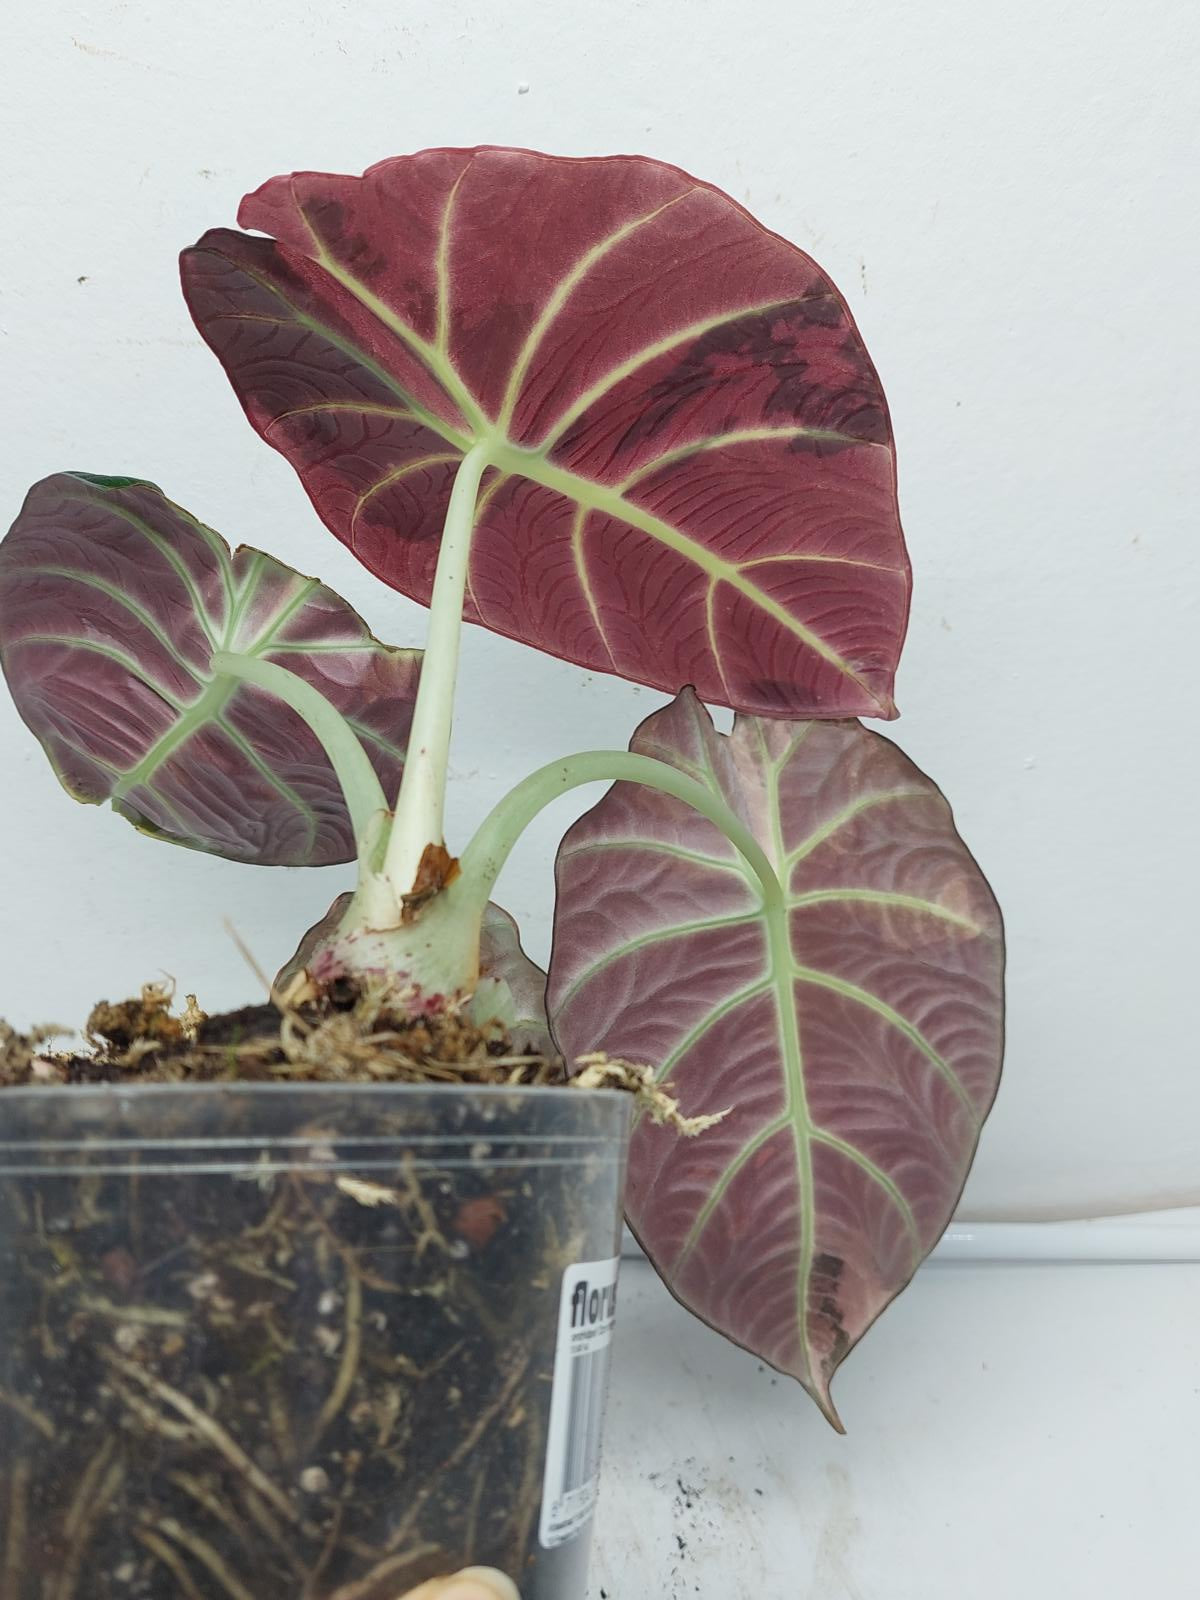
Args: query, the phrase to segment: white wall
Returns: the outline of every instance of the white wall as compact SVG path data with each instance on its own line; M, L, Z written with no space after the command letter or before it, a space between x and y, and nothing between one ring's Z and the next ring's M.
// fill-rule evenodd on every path
M918 581L895 735L944 787L1006 910L1012 941L1008 1076L968 1195L972 1208L1095 1207L1200 1189L1200 1052L1196 1049L1197 761L1196 334L1197 16L1187 0L879 0L830 6L805 0L509 0L253 0L41 0L10 15L0 112L5 153L0 274L6 424L0 436L0 513L7 522L30 481L62 468L144 474L229 536L261 543L344 591L386 638L416 641L421 614L371 580L317 523L289 467L251 434L176 292L174 253L207 226L231 222L242 191L295 166L347 170L430 143L510 142L574 153L644 150L719 183L823 262L847 295L888 387L901 449L903 507ZM167 970L212 1007L251 998L256 986L221 926L227 915L268 967L343 884L345 873L251 872L145 841L116 818L73 806L7 704L0 708L3 946L0 1010L16 1021L81 1019L89 1003ZM452 845L510 781L563 750L624 740L657 698L472 632L457 746ZM566 805L523 848L502 889L538 953L547 945L551 851Z

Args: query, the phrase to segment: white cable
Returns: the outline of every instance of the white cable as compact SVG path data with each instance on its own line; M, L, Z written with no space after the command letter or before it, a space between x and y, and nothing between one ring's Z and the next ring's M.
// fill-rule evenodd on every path
M1032 1222L953 1222L929 1259L935 1265L983 1264L1092 1263L1200 1263L1200 1208L1183 1208L1168 1211L1066 1221ZM640 1257L643 1252L627 1231L622 1252L625 1257Z
M1072 1263L1200 1262L1200 1210L1190 1209L1068 1221L1005 1223L1001 1222L953 1222L930 1258L935 1263Z

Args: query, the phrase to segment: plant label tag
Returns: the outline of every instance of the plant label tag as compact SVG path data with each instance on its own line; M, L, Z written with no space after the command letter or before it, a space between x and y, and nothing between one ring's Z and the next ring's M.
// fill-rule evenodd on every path
M539 1535L543 1548L560 1546L581 1534L592 1517L598 1494L601 1444L616 1305L619 1258L578 1264L566 1269L563 1278Z

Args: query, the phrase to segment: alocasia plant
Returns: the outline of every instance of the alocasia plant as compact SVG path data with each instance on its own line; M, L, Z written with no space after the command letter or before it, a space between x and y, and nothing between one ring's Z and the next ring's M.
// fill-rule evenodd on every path
M35 487L0 552L0 652L16 702L72 794L112 805L148 832L240 860L294 865L357 859L358 879L292 958L317 988L340 974L369 975L415 1009L472 1005L572 1059L599 1049L649 1066L676 1085L687 1113L729 1113L692 1142L644 1122L633 1133L629 1219L674 1293L712 1325L797 1377L836 1423L829 1385L837 1365L937 1241L961 1190L1000 1073L1003 951L999 912L938 791L892 744L853 719L895 716L891 687L908 616L909 570L897 512L894 447L882 388L843 300L815 263L714 188L643 157L581 160L486 148L424 151L352 177L305 173L270 180L242 203L239 230L212 230L181 257L188 306L258 432L292 462L323 521L376 575L431 607L425 657L381 646L336 595L252 549L236 551L142 480L64 473ZM448 747L463 618L594 670L616 673L676 697L636 732L630 751L566 755L503 796L456 860L442 840ZM514 841L558 793L597 780L614 785L563 841L549 990L490 893ZM703 702L735 709L733 734L717 733Z

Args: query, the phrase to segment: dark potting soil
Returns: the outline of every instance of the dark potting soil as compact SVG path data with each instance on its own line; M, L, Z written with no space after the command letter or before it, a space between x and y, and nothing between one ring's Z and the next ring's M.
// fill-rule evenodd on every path
M569 1551L541 1551L538 1531L562 1273L571 1264L615 1254L616 1165L587 1153L561 1164L539 1158L538 1134L554 1137L553 1096L455 1097L457 1126L425 1095L414 1108L296 1087L285 1121L262 1140L262 1099L233 1080L503 1083L561 1073L491 1030L363 1015L358 998L286 1021L272 1008L255 1008L172 1031L152 995L92 1018L93 1053L53 1059L0 1037L0 1076L10 1084L227 1081L204 1101L200 1128L192 1095L155 1096L153 1143L115 1155L114 1139L145 1138L144 1101L104 1095L92 1142L69 1108L98 1098L68 1087L35 1097L0 1094L6 1152L0 1169L0 1597L13 1600L395 1600L423 1580L478 1563L510 1573L526 1600L559 1600L578 1561ZM30 1121L62 1098L63 1118L31 1139ZM596 1134L612 1113L596 1107Z

